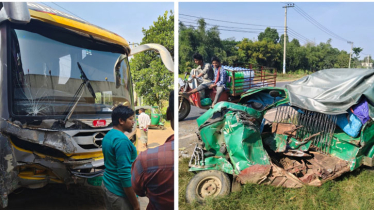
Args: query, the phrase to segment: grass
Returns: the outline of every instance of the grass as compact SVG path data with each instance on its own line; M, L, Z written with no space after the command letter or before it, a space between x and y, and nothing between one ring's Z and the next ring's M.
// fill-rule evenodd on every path
M276 80L279 82L286 81L293 81L301 78L305 76L309 75L313 73L312 71L304 70L298 70L296 71L284 74L281 72L277 72L277 76Z
M374 190L373 186L374 180L374 171L367 168L360 168L353 172L347 174L335 180L326 182L320 187L314 187L308 186L297 189L290 189L263 185L249 184L242 186L242 191L232 193L227 196L208 200L203 204L196 203L186 204L185 195L186 186L194 174L188 171L188 159L182 159L179 163L179 210L201 209L208 210L233 209L237 210L242 209L270 209L274 210L283 209L340 209L344 210L359 209L374 209Z

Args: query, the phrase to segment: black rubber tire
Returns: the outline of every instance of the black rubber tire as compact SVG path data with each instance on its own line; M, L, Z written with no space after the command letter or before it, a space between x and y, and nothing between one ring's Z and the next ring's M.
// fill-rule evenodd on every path
M190 112L191 106L189 102L189 101L186 100L188 99L183 98L182 105L181 104L181 109L179 111L179 121L181 121L185 119L189 114ZM178 96L181 97L183 96ZM178 105L179 107L179 104Z
M211 196L224 196L229 194L231 190L231 181L228 175L225 173L221 171L214 170L210 170L208 171L202 171L198 173L191 179L186 188L186 199L187 203L190 203L195 200L201 203L205 200L198 193L198 188L204 184L202 181L211 179L210 178L210 177L214 177L218 180L219 180L221 185L220 187L220 191L215 193L216 194Z

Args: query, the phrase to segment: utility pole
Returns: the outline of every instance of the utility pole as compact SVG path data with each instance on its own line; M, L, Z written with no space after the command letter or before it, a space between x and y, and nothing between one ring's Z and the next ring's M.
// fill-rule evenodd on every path
M368 56L367 69L369 69L369 61L370 63L369 58L369 54Z
M349 63L349 69L350 67L351 62L351 58L353 47L353 42L349 41L346 43L351 44L351 49Z
M285 8L285 20L284 37L284 46L283 63L283 74L287 73L286 72L286 50L287 34L287 8L292 7L294 7L294 5L295 4L291 3L284 6L282 7Z

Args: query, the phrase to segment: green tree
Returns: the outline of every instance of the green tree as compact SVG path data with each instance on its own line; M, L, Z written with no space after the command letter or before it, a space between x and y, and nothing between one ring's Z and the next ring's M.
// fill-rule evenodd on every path
M239 62L238 49L237 45L241 42L235 40L234 38L230 38L221 41L223 48L226 54L226 58L222 60L222 63L225 65L236 66L241 66L244 64Z
M169 72L163 64L159 55L153 51L148 51L146 52L134 55L134 58L130 62L132 77L133 75L135 86L135 90L138 95L143 97L145 103L151 105L157 105L162 107L162 101L168 99L169 93L173 88L173 74ZM168 49L172 57L174 56L174 16L172 12L165 11L164 15L158 17L158 20L153 23L154 24L147 29L142 29L144 37L143 38L141 44L152 43L157 43L162 45Z
M357 47L356 47L352 49L354 55L358 58L359 58L359 54L362 52L363 48Z
M180 41L179 62L181 72L189 71L196 66L193 63L192 56L196 51L204 56L204 60L208 62L212 55L217 55L225 65L247 67L250 63L255 68L262 66L274 67L278 69L282 69L284 40L284 35L279 36L276 29L267 28L258 35L258 41L253 41L246 37L241 41L235 41L235 38L220 40L219 35L219 30L215 27L211 28L207 31L205 21L201 19L197 22L199 27L187 27L180 23ZM316 71L329 68L348 68L349 54L345 51L341 51L337 48L333 48L331 44L332 39L317 44L313 42L308 42L302 46L297 38L291 40L287 36L286 65L287 72L302 70L307 70ZM362 50L359 46L353 49L354 53L352 58L351 67L355 67L360 66L359 55Z
M282 47L283 49L284 43L284 34L282 34L280 38L279 43ZM287 36L287 42L285 43L289 43L289 36Z
M197 22L198 27L191 26L187 27L181 22L179 25L179 73L189 72L191 69L196 67L194 63L192 58L193 54L197 52L203 56L204 61L210 63L211 57L215 55L219 57L223 62L227 62L227 54L224 49L223 45L219 36L219 31L217 27L214 27L207 29L205 20L200 18Z
M298 40L297 39L293 39L292 41L287 44L287 49L286 54L287 52L286 61L286 66L287 72L291 72L300 69L305 69L305 65L307 62L306 56L306 52L304 48L300 46L300 44ZM282 47L282 51L283 49L283 45L281 45ZM282 58L283 56L283 50L282 52Z
M278 65L280 61L281 51L281 46L265 39L261 41L254 42L246 38L244 38L238 45L238 55L241 63L243 63L247 67L250 63L254 66L264 66L273 67Z
M348 68L349 62L349 54L345 51L340 51L338 56L337 57L336 64L335 62L334 68Z
M264 32L262 32L258 35L258 39L259 41L266 40L270 42L273 42L274 44L278 43L279 39L279 35L276 29L272 29L269 27L267 27Z

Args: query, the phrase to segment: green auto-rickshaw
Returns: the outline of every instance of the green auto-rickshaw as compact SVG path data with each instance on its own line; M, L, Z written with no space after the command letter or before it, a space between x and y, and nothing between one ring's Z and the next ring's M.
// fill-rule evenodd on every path
M233 191L239 190L242 184L252 183L297 188L307 185L312 186L320 186L325 182L335 179L345 173L351 172L362 166L374 167L374 85L374 69L328 69L319 71L288 84L284 88L274 87L267 87L253 88L242 94L239 103L219 102L196 120L199 127L198 142L193 152L189 163L190 171L196 173L189 183L186 188L186 199L188 203L196 200L200 202L209 197L224 196Z
M139 111L142 107L143 108L145 109L145 113L149 115L151 119L151 125L148 127L151 128L165 129L164 124L164 119L162 118L162 114L158 106L136 106L135 109L137 124L138 127L138 121Z

